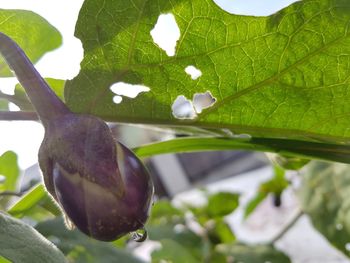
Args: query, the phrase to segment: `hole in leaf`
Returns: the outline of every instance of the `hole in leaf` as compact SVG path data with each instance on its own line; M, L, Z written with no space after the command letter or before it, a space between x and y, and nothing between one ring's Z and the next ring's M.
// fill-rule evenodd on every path
M117 95L113 97L113 102L116 104L120 104L122 101L122 97L118 95Z
M175 99L175 100L172 106L172 112L174 117L180 119L193 119L197 116L193 106L192 101L188 100L185 96L181 95Z
M135 98L142 92L146 92L150 91L150 88L143 85L135 85L122 82L117 82L110 87L110 90L119 96L114 96L113 101L115 103L119 103L122 101L122 97L120 96L125 96L131 98Z
M154 42L162 49L165 51L168 56L173 56L175 55L176 45L180 37L180 30L176 22L175 17L171 14L161 14L158 18L157 22L155 26L150 32Z
M202 72L198 69L195 67L191 65L185 68L185 72L189 75L191 76L192 80L195 80L199 78L202 74Z
M213 97L210 91L208 91L204 93L198 93L194 94L193 99L193 105L197 113L201 113L203 109L205 109L211 107L216 102L216 98Z
M283 1L267 0L263 1L259 0L252 0L248 1L244 0L236 0L233 5L232 0L213 0L219 7L228 12L232 14L242 15L265 16L271 15L293 3L299 0L281 0Z

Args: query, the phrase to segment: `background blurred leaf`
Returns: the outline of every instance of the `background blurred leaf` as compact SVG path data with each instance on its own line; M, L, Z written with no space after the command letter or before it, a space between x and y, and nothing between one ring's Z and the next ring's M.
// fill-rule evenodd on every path
M57 218L50 220L44 221L37 224L36 229L47 238L53 240L57 246L63 253L67 255L67 258L73 262L86 263L93 263L97 262L102 263L108 263L118 261L118 262L141 263L142 261L136 258L126 251L117 248L111 243L103 242L91 239L76 229L71 231L67 229L64 225L62 218Z
M29 216L34 217L35 214L38 213L38 208L42 207L46 210L57 216L61 215L61 211L58 206L49 195L46 190L43 184L38 184L32 188L6 212L10 214L15 217L20 218L24 216Z
M308 167L308 169L303 176L303 180L298 194L303 211L309 215L315 228L323 234L329 241L333 245L350 258L350 251L346 248L349 243L350 231L350 166L345 164L319 162L313 161Z
M3 184L0 183L0 191L5 191L3 190L12 191L16 190L16 185L17 179L20 173L20 170L17 163L17 154L11 151L7 151L0 156L0 175L2 175L6 178Z
M221 192L210 195L208 199L208 204L206 208L207 213L209 217L213 218L218 217L222 217L230 214L238 207L239 203L239 195L234 193L226 192Z
M9 109L8 105L8 101L5 99L1 99L1 91L0 94L0 110L7 110Z
M54 49L55 49L61 45L62 41L60 33L42 17L30 11L22 10L8 10L0 9L0 31L11 37L22 48L33 63L37 62L45 53ZM13 76L2 57L0 59L0 76L4 77Z
M233 258L234 262L255 263L262 263L266 262L277 263L291 263L290 259L285 255L272 247L273 246L258 245L254 246L242 245L218 245L217 251L225 255Z
M268 153L267 155L274 165L278 165L287 170L299 170L305 166L306 164L310 162L310 160L302 158L297 157L287 156L279 154L272 153Z
M10 263L12 262L0 256L0 263Z
M43 238L36 230L20 221L0 212L0 255L15 263L29 262L44 263L50 262L51 263L61 263L66 262L64 255L50 242Z
M288 181L285 177L285 170L281 167L275 164L274 169L274 177L269 180L265 182L260 185L257 193L248 203L245 208L244 215L246 219L257 207L269 194L273 194L276 199L280 200L281 195L284 190L288 187L289 183Z
M192 255L188 250L187 247L182 244L177 242L170 239L164 239L160 241L162 248L158 250L152 252L152 262L155 263L167 262L178 263L196 263L200 262L194 257Z

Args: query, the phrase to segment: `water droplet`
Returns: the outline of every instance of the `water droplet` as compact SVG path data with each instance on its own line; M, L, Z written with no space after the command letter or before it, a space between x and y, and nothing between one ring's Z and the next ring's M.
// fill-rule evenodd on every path
M131 238L136 242L142 242L146 240L148 236L147 230L145 228L141 228L131 233Z

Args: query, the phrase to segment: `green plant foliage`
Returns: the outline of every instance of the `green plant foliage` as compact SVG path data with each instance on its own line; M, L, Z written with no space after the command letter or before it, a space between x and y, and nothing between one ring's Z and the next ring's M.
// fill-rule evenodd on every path
M304 167L305 165L309 163L310 160L297 157L294 157L277 154L271 153L267 155L274 165L282 166L281 167L287 170L293 170L297 171Z
M24 88L18 82L15 87L15 92L13 96L11 98L11 102L15 103L22 110L34 110L34 109L25 92ZM60 99L64 101L64 97L63 94L64 90L65 80L50 78L45 78L46 82L48 83L51 88Z
M11 263L11 262L4 258L0 256L0 263Z
M232 213L238 206L239 204L239 195L237 194L232 193L228 192L220 192L209 196L208 201L207 208L206 206L207 213L210 218L221 217L225 216Z
M283 191L288 187L289 183L285 177L285 171L282 167L275 165L274 168L274 177L260 185L257 194L250 200L245 209L244 216L246 218L251 214L262 201L266 199L266 198L269 194L273 194L276 198L280 198Z
M44 238L34 229L30 226L25 224L21 221L13 218L1 212L0 213L0 255L9 260L15 263L29 262L44 263L50 262L51 263L61 263L66 262L64 255L50 242Z
M0 99L0 110L6 110L10 109L8 107L8 101L5 99ZM2 94L0 91L0 98Z
M157 263L165 262L182 263L184 262L189 263L197 263L198 261L199 260L194 257L193 257L186 247L177 242L174 241L170 239L164 239L160 241L160 242L162 246L162 249L154 251L152 254L152 262Z
M20 218L24 216L29 216L33 217L36 213L40 212L39 207L43 208L48 211L52 214L57 216L61 215L61 211L58 206L48 194L43 184L38 184L31 189L12 206L7 212L11 215L15 217Z
M349 243L350 229L350 169L348 165L333 163L314 162L308 166L308 170L303 177L303 181L299 192L299 196L303 211L309 215L315 228L323 234L329 241L333 245L349 257L350 252L347 248Z
M17 154L11 151L7 151L0 156L0 175L4 176L6 178L5 179L4 183L0 183L0 191L8 190L9 191L14 191L16 188L17 179L20 174L20 170L17 163Z
M82 41L85 53L80 74L66 85L65 92L66 101L73 111L93 113L108 120L143 123L182 125L217 128L228 128L237 133L248 133L256 137L273 137L336 142L348 141L350 135L348 114L350 109L350 104L346 101L350 67L348 61L349 45L348 21L350 17L350 2L342 0L306 0L298 2L269 17L258 17L231 15L221 9L212 1L192 0L158 1L86 0L80 12L75 34ZM177 44L175 56L170 57L153 42L150 32L156 24L159 14L173 13L182 35ZM192 100L193 94L208 91L217 99L216 103L204 111L194 120L184 121L172 117L171 105L180 94ZM123 98L123 102L117 105L112 102L113 94L108 87L119 81L135 84L142 84L150 87L150 92L142 93L134 99ZM194 65L204 74L194 81L183 71L190 65Z
M61 218L56 218L56 219L44 221L37 224L36 229L43 235L49 239L53 239L58 248L65 254L67 255L67 259L71 262L82 263L93 263L97 262L102 263L108 263L118 261L118 262L139 263L143 263L126 251L117 248L111 243L102 242L91 239L76 229L71 231L66 228Z
M42 17L30 11L22 10L8 10L0 9L0 31L11 37L15 41L19 44L33 63L37 62L45 53L54 49L55 49L61 45L62 41L60 33ZM13 76L2 57L0 59L0 76L4 77Z
M232 246L228 245L220 245L217 250L221 253L234 259L234 262L251 263L260 263L264 262L279 263L289 263L291 262L288 257L271 246L263 245L252 246L242 245L236 245Z

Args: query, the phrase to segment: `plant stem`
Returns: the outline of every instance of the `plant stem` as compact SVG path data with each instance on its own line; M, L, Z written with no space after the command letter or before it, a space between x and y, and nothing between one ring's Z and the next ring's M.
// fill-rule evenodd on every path
M70 113L69 109L65 105L50 88L43 78L40 75L23 51L11 38L0 32L0 52L10 67L15 73L17 78L24 88L27 94L39 115L44 125L45 126L50 119L56 118L62 115Z
M291 220L286 226L282 228L282 230L268 243L271 245L272 245L285 235L295 224L301 217L304 214L303 211L300 210Z
M38 116L36 112L15 111L0 111L0 121L13 121L18 120L29 121L35 121L39 120Z
M4 192L0 192L0 196L17 196L19 197L23 195L24 194L20 192L10 191L2 191Z

